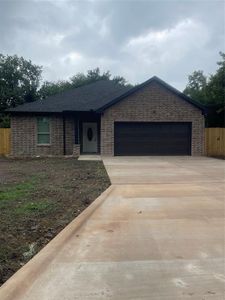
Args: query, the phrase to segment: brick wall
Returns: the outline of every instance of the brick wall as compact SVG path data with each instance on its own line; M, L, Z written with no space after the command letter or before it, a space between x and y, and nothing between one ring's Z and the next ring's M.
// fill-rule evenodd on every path
M66 141L66 155L72 155L73 153L73 148L75 139L74 128L74 117L70 116L68 116L67 118L66 116L65 123Z
M157 122L157 121L164 122L192 122L192 155L204 155L204 117L199 109L188 103L157 83L152 83L147 86L119 102L105 111L101 119L101 155L114 155L114 121L134 121Z
M36 150L35 146L36 142L36 135L33 133L36 132L36 125L35 121L33 117L18 116L15 116L11 117L11 145L12 153L10 153L14 156L27 156L31 155L31 156L36 154Z
M11 146L13 156L34 156L63 155L64 150L63 143L63 120L62 116L49 116L50 120L50 145L37 145L37 120L36 116L29 116L25 115L23 116L12 116L11 119L12 139L11 137L12 148ZM65 121L66 133L66 154L68 155L73 153L74 133L74 123L72 117L67 117Z
M204 118L201 111L158 84L153 82L149 85L106 110L101 118L101 155L114 155L114 121L127 121L176 122L192 122L192 155L202 155L204 151ZM50 126L51 144L47 146L43 146L37 145L37 120L36 116L29 116L12 116L11 120L12 136L12 156L32 156L63 155L63 120L62 116L50 116ZM66 155L72 155L74 151L74 118L69 116L65 118L66 138Z

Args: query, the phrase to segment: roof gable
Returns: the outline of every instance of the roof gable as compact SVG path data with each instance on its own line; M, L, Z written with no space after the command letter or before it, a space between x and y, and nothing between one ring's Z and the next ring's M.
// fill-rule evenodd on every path
M197 102L192 99L173 87L162 80L156 76L153 76L153 77L141 84L134 87L118 97L113 99L111 102L107 103L99 109L98 108L98 112L102 112L112 106L121 101L132 94L140 90L146 86L153 82L157 82L157 83L165 88L171 92L176 95L180 98L194 106L203 111L205 110L204 106Z

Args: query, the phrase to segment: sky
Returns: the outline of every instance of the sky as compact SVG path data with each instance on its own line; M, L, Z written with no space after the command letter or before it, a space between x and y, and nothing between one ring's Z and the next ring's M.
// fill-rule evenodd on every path
M53 81L67 79L79 72L83 72L98 67L103 71L109 70L113 76L118 75L125 77L132 84L140 83L155 75L159 77L180 90L184 89L187 83L188 77L194 70L204 70L206 75L214 73L217 67L216 62L220 59L219 50L224 52L225 34L225 2L220 0L205 1L201 0L181 0L177 1L165 0L114 0L110 1L104 0L91 0L87 1L61 0L48 1L38 0L0 0L0 53L11 55L16 54L30 60L34 63L43 66L43 80Z

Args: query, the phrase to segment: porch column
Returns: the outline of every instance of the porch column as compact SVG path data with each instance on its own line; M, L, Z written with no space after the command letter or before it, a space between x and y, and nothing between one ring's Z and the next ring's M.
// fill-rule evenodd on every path
M78 117L76 120L75 118L74 127L74 138L73 155L75 156L79 156L80 154L80 121Z

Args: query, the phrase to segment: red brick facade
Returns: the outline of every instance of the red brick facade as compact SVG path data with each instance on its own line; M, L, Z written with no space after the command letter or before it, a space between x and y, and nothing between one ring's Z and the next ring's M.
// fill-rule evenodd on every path
M199 109L188 103L157 83L152 83L147 86L124 99L120 102L112 106L105 111L101 118L101 154L113 156L114 154L114 121L125 121L164 122L192 122L192 155L204 155L204 117Z
M50 145L37 145L37 117L24 115L25 116L12 116L11 118L12 140L11 138L12 148L12 155L15 156L55 156L64 154L63 131L63 120L62 116L49 116L50 120ZM73 119L67 118L65 122L65 127L67 132L66 137L66 154L72 154L73 150L73 142L74 136Z

